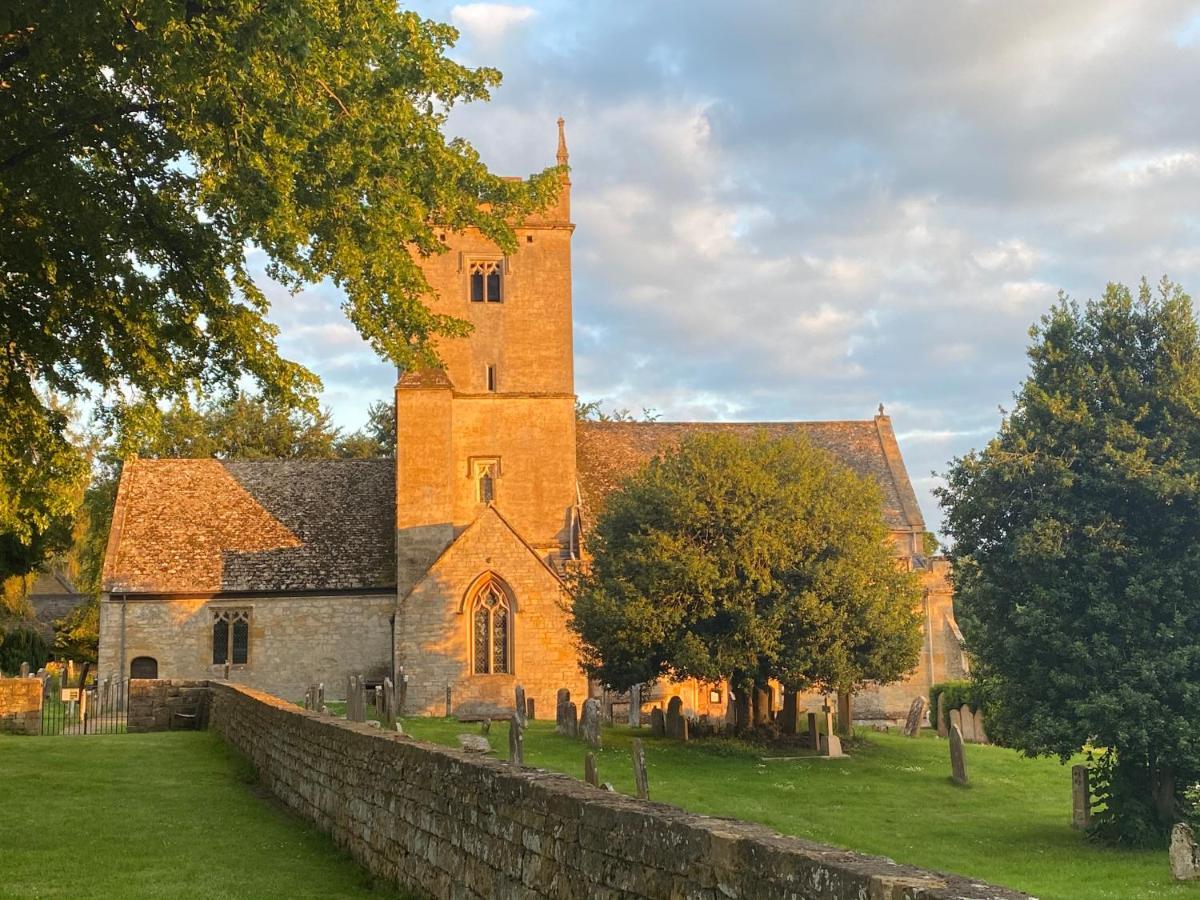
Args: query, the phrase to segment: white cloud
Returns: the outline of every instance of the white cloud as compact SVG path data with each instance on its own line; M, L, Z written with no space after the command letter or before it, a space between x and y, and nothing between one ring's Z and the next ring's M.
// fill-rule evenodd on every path
M529 20L535 15L535 9L526 5L512 5L497 3L472 3L454 6L450 12L451 22L480 43L487 44L501 39L507 31L513 27Z

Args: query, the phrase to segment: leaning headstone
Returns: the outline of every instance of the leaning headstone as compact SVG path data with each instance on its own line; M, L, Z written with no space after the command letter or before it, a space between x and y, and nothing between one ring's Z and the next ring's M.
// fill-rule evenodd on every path
M975 736L975 742L983 744L990 744L990 740L985 730L982 709L977 709L973 715L973 721Z
M1091 825L1091 807L1089 771L1086 765L1080 764L1072 766L1072 826L1078 829L1085 829Z
M488 739L482 735L464 734L459 734L457 737L460 748L464 751L470 753L490 753L492 748Z
M515 696L514 701L515 714L521 719L522 725L526 722L527 706L525 690L522 684L516 684L514 691Z
M968 705L964 704L960 710L961 730L964 741L969 742L976 742L975 720L974 715Z
M652 735L661 737L665 735L665 718L662 710L659 706L652 709L650 719Z
M599 786L597 768L594 753L588 752L585 756L585 766L584 764L585 782L594 786Z
M1193 828L1185 823L1177 823L1172 831L1169 853L1172 874L1175 879L1183 881L1200 879L1200 848L1197 843Z
M810 711L807 715L807 726L809 746L814 752L818 751L820 746L818 720L817 714Z
M822 755L829 758L841 758L845 756L843 751L840 737L836 734L831 733L827 735L823 733L820 737L820 746Z
M580 725L580 735L592 749L599 749L601 745L601 708L599 700L595 698L589 698L584 703Z
M645 757L641 740L636 738L632 742L632 759L637 797L644 800L649 799L648 782Z
M522 716L514 711L509 723L509 764L515 766L523 766L523 734L524 726Z
M632 686L629 691L628 725L634 728L640 727L641 723L641 683Z
M957 724L952 724L949 734L949 742L953 780L960 785L968 785L968 777L965 760L964 740L961 730Z
M682 699L676 696L669 699L664 723L666 735L671 738L678 739L681 735L681 723L683 719L682 710Z
M30 671L30 664L27 662L21 662L19 669L19 678L25 678L29 677Z
M927 699L922 695L913 700L909 710L903 732L905 736L912 737L919 737L926 713L927 705Z
M945 692L939 692L938 697L936 713L937 720L936 724L938 736L942 738L948 737L949 729L946 715L945 702Z
M567 737L574 738L578 737L578 728L579 724L577 707L574 702L569 702L564 705L563 716L563 729L562 733Z

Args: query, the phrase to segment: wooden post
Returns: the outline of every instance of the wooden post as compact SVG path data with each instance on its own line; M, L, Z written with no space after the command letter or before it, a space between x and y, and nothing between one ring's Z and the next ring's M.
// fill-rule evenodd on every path
M637 795L639 799L649 799L648 783L644 750L640 739L635 738L632 742L632 758Z
M585 756L585 763L584 767L585 775L585 781L594 786L599 786L597 768L594 753L588 752Z

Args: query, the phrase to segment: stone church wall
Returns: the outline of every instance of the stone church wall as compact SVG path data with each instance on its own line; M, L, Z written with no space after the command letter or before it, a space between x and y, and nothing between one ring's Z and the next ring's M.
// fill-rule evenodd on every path
M41 726L43 681L39 678L0 678L0 733L30 734L35 735L40 734Z
M232 666L229 679L289 698L300 699L309 683L324 682L329 699L343 697L347 675L360 673L380 680L391 672L393 593L228 599L191 598L183 599L107 599L101 603L99 677L128 677L130 662L138 656L157 659L159 678L192 680L224 677L224 666L212 666L212 610L222 608L251 610L249 661L245 666ZM124 661L120 655L124 629Z
M689 814L674 807L602 791L567 776L508 765L301 710L277 699L239 686L214 684L210 726L250 759L267 789L294 811L312 821L372 873L390 883L436 898L703 898L820 900L988 898L992 900L1017 900L1026 894L793 838L748 823Z

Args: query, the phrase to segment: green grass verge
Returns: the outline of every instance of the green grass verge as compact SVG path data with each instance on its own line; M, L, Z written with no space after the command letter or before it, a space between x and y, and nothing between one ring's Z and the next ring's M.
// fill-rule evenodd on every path
M261 794L249 764L212 733L174 732L76 737L0 737L0 898L257 898L398 897L396 892L376 883L324 835Z
M799 759L763 762L763 756L796 755L804 751L769 751L734 740L708 739L684 744L652 737L642 728L652 798L704 814L756 821L783 832L920 866L967 875L1026 891L1045 900L1128 900L1163 897L1200 900L1200 884L1183 885L1172 880L1166 853L1119 851L1095 846L1070 827L1071 770L1054 760L1029 760L1001 747L967 745L970 787L959 787L950 780L948 744L931 733L916 740L893 734L859 732L864 738L846 760ZM583 778L584 744L555 735L552 722L532 722L525 739L525 763ZM623 793L634 794L630 752L631 729L617 728L604 731L605 748L597 753L599 777ZM478 733L479 727L447 719L405 719L405 731L418 739L456 746L458 733ZM507 758L507 723L494 723L489 736L498 757Z

